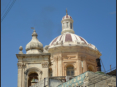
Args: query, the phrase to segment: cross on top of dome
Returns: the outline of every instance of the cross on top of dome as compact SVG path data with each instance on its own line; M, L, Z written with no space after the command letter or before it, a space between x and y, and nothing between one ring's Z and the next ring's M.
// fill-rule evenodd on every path
M62 20L65 19L72 19L72 18L69 14L68 16L68 12L66 8L66 14L62 19Z
M68 15L67 10L66 8L66 15Z

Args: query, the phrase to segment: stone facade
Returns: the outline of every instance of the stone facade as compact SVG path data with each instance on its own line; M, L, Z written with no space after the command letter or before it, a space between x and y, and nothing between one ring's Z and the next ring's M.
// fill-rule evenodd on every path
M101 54L98 50L94 45L90 44L83 38L75 34L74 35L73 25L73 21L72 17L67 14L62 18L61 24L62 22L62 30L61 35L55 38L55 39L50 42L50 44L43 47L43 45L37 38L38 35L37 34L35 30L33 31L32 35L32 39L26 46L26 54L23 54L22 49L23 51L23 47L21 45L19 49L20 50L19 54L16 54L18 61L17 66L18 64L18 87L27 87L32 86L32 84L42 81L45 78L61 76L67 76L71 75L73 76L77 76L87 71L89 71L96 72L98 67L99 71L100 70L98 66L97 68L97 65L96 59L99 59L101 55Z
M45 53L43 54L34 54L36 55L32 54L16 54L16 55L18 59L18 64L17 62L18 68L18 87L29 87L28 84L29 75L32 73L37 73L38 75L38 81L39 81L45 78L46 77L48 77L48 72L49 74L48 69L50 54L49 53Z
M76 46L77 47L73 47L73 46L71 47L62 47L64 48L58 47L51 49L47 50L51 53L51 59L50 59L52 63L53 76L66 76L66 67L70 65L74 66L75 76L79 75L88 70L95 72L97 71L96 65L97 66L96 60L100 55L99 56L96 52L92 52L91 54L90 50L89 50L84 47L81 48ZM83 62L83 64L80 63Z

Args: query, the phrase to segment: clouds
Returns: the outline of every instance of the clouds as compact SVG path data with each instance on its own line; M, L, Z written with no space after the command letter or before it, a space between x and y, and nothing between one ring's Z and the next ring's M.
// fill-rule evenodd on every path
M116 11L112 11L114 12L110 12L110 14L116 14Z

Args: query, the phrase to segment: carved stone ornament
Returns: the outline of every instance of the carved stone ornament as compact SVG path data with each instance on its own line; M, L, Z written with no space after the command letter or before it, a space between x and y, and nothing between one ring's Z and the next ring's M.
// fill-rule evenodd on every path
M22 67L22 63L17 63L18 69L21 69Z
M43 62L42 64L42 68L48 68L48 62Z

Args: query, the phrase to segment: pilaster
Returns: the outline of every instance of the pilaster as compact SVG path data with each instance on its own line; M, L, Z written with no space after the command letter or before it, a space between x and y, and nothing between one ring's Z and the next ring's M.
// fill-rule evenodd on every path
M79 76L81 73L81 58L79 56L77 62L78 68L77 66L78 69L77 70Z
M54 57L53 60L53 76L57 76L57 57Z
M22 85L22 81L21 83L22 79L21 76L22 78L22 63L17 62L19 63L17 63L18 69L18 83L17 87L21 87Z
M25 67L26 67L25 63L23 63L22 66L22 87L25 87L25 81L24 78L25 80L24 75Z
M62 57L60 55L58 58L58 76L62 76L62 71L63 73L62 69L63 65L62 67Z
M85 56L83 59L83 72L86 72L87 71L87 67L86 58Z
M43 78L48 77L48 72L49 74L48 69L49 65L48 67L49 63L47 62L43 62L42 64L42 68L44 68L43 71Z

